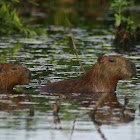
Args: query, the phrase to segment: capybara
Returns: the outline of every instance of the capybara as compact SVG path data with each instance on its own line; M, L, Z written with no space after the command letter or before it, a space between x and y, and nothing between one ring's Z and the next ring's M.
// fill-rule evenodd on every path
M108 57L106 56L99 56L98 60L92 68L84 74L81 78L74 80L66 80L53 83L48 85L41 88L41 91L45 92L58 93L82 93L101 92L115 92L118 81L122 79L126 79L136 75L136 68L135 64L131 61L129 59L118 56L112 56Z
M12 64L4 63L0 63L0 90L4 89L8 90L6 89L11 89L16 85L21 85L28 84L30 80L31 74L31 73L28 69L21 66Z

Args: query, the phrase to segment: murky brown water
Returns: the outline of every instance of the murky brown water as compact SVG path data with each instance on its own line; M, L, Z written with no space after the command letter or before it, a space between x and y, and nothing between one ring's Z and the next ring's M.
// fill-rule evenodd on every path
M119 139L136 140L140 139L140 83L140 45L136 46L135 51L123 54L117 53L115 48L111 46L113 37L112 29L112 25L108 24L107 29L104 24L100 22L102 24L95 25L93 29L87 25L82 25L72 28L72 33L74 37L80 59L85 69L88 70L96 61L99 55L120 55L129 58L136 63L137 69L137 77L129 80L123 80L118 83L117 92L107 97L95 113L93 109L97 100L99 100L100 95L78 95L76 94L61 96L45 93L41 93L37 90L41 85L47 83L47 81L53 82L65 79L72 79L83 74L75 55L74 52L68 29L61 26L57 26L51 25L46 28L48 35L47 37L37 37L31 38L18 36L0 37L0 61L22 65L28 67L32 73L32 78L30 84L26 86L19 86L15 87L14 91L1 91L0 98L0 139L5 140L40 140L44 139L51 140L59 140L57 139L66 140L89 140L93 139L100 140L117 140ZM59 112L54 113L54 108L60 107ZM124 106L125 98L127 98L129 102L126 106ZM103 19L97 19L97 21Z

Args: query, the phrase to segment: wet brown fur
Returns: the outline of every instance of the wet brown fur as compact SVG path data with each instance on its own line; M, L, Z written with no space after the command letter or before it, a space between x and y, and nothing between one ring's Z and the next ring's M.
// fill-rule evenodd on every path
M42 88L41 90L46 92L59 93L81 93L100 92L114 92L116 89L117 84L119 80L124 79L130 78L135 75L136 75L136 68L135 64L131 61L129 59L118 56L114 56L106 57L100 56L94 66L88 71L80 78L75 80L67 80L53 83L43 87Z
M30 80L31 73L30 72L28 69L21 66L12 64L4 63L0 63L0 90L5 89L11 89L16 85L21 85L28 84Z

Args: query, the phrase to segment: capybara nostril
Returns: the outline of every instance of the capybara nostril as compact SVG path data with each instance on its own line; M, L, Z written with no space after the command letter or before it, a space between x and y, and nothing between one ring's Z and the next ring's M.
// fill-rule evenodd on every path
M29 70L29 79L31 79L31 72Z
M132 76L135 76L136 78L137 74L136 71L136 67L134 63L132 63L131 66L133 73L132 71Z
M131 63L131 67L132 69L135 68L135 64L133 63Z

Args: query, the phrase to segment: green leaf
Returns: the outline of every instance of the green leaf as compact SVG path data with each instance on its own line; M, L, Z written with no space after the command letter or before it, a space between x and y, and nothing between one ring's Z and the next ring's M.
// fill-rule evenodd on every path
M121 16L117 14L115 14L116 21L115 24L116 27L119 27L121 23Z

